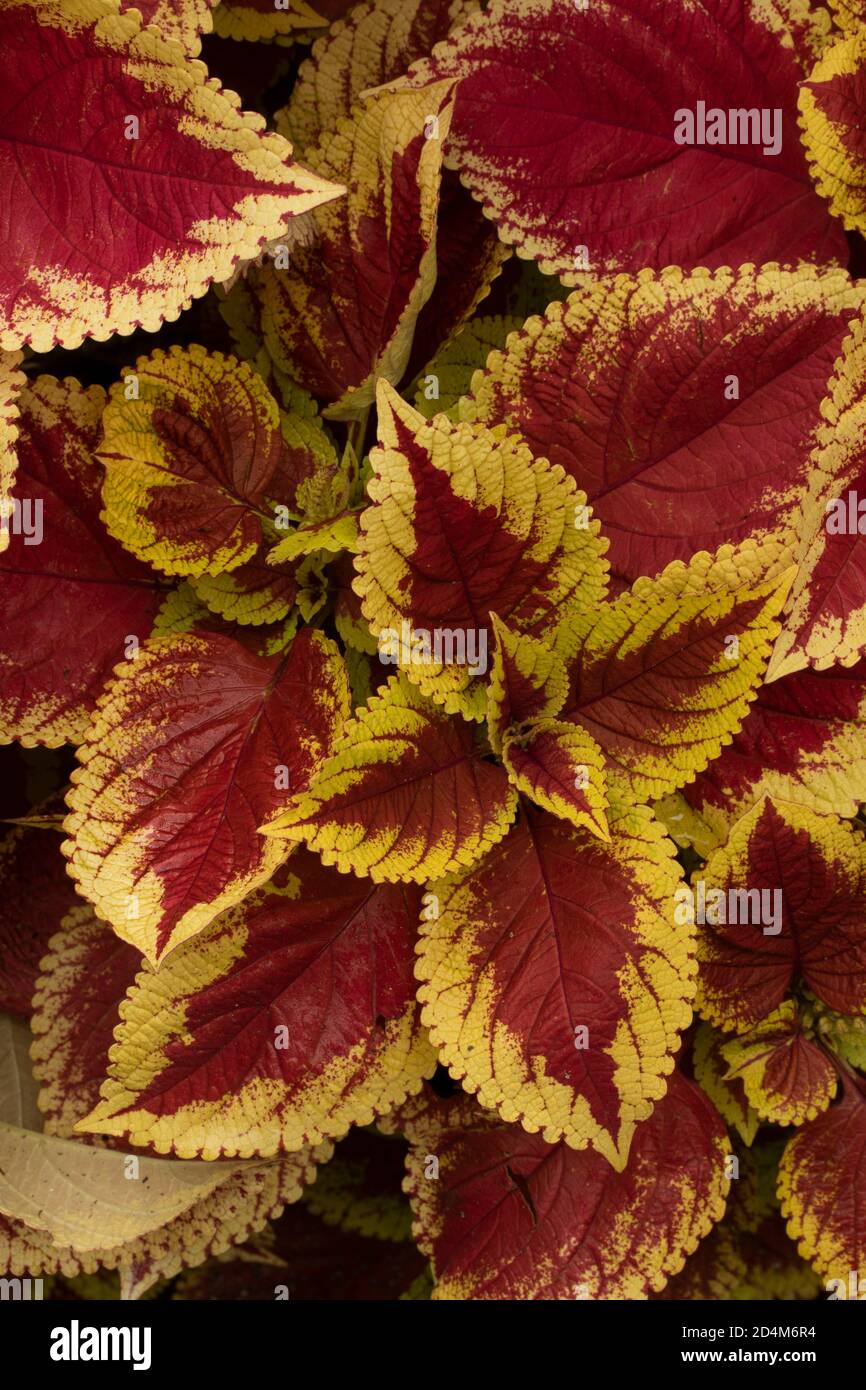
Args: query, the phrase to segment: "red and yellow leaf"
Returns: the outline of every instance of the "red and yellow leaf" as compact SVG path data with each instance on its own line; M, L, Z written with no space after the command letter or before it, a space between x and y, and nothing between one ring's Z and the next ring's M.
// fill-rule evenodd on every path
M864 74L866 70L866 32L861 21L855 32L827 48L800 89L799 102L803 139L812 177L818 190L829 202L830 210L850 230L866 231L866 160Z
M733 1038L722 1044L719 1052L728 1066L727 1077L740 1080L751 1106L762 1121L784 1125L801 1125L826 1110L836 1093L837 1075L833 1060L806 1034L795 1002L787 999L780 1007L745 1034Z
M268 562L266 553L263 550L231 571L214 576L206 575L195 580L192 587L196 595L214 612L227 621L260 626L279 622L288 615L297 597L299 587L295 567L286 567L276 571Z
M304 422L288 423L292 448L283 440L279 408L261 378L247 363L194 346L157 352L144 359L114 387L103 418L104 439L98 454L106 470L104 520L112 534L137 556L169 574L216 576L236 569L254 558L266 533L271 538L276 505L295 506L299 479L312 473L315 463L295 434ZM336 456L322 435L321 448L336 468ZM135 398L129 400L130 382L134 383Z
M866 906L866 840L861 830L835 816L821 815L799 804L764 799L735 823L725 845L711 853L704 868L693 875L696 916L705 919L698 928L699 983L696 1008L725 1031L747 1032L778 1008L795 982L800 982L827 1005L849 1015L866 1011L866 941L862 928Z
M31 1026L35 1038L31 1050L34 1075L41 1084L39 1099L45 1133L67 1138L74 1134L76 1125L98 1103L101 1086L107 1075L109 1053L120 1018L120 1005L142 966L141 952L118 937L106 923L100 921L88 904L80 903L65 915L59 929L44 946L34 993Z
M404 84L416 88L447 78L460 78L459 98L449 142L449 159L499 230L500 237L548 272L571 280L654 265L713 266L782 261L847 259L842 237L811 185L796 121L798 84L806 76L828 25L799 0L731 11L725 0L705 0L688 8L658 0L633 0L577 6L570 0L496 0L437 48L431 57L416 64ZM707 109L766 110L772 127L706 131L721 143L710 144L694 115L698 100ZM692 130L683 124L682 111L692 114Z
M411 1148L407 1184L416 1218L415 1233L421 1249L432 1258L436 1283L432 1298L514 1300L641 1299L662 1288L723 1213L729 1184L724 1172L729 1141L720 1117L699 1088L675 1072L665 1097L636 1132L627 1168L615 1174L601 1156L590 1151L577 1153L563 1143L553 1145L470 1107L466 1100L408 1126ZM430 1154L439 1158L437 1181L424 1176Z
M647 808L611 812L609 844L524 803L515 829L478 866L432 887L434 898L424 915L417 968L424 1021L444 1063L484 1105L551 1142L563 1138L572 1148L592 1147L620 1171L625 1166L634 1132L664 1094L681 1032L690 1022L695 973L693 927L674 922L673 896L681 875L672 846Z
M111 538L100 521L102 470L95 461L104 399L102 389L42 376L21 391L17 475L13 491L19 510L10 520L10 545L0 557L0 740L53 747L83 739L100 690L116 664L149 637L166 585Z
M819 1279L798 1254L794 1243L789 1239L775 1199L776 1163L770 1159L771 1150L757 1149L736 1154L739 1167L737 1180L733 1185L724 1216L686 1262L684 1268L657 1297L669 1301L720 1300L744 1301L785 1300L814 1300L820 1289Z
M823 669L839 664L850 666L866 653L866 511L860 500L866 493L866 324L858 322L846 340L821 411L825 420L811 458L811 470L798 523L800 541L796 556L798 568L784 628L776 644L767 674L772 681L808 666Z
M845 1080L840 1101L794 1134L787 1143L780 1165L778 1190L789 1236L797 1242L799 1252L827 1281L839 1281L825 1288L838 1299L862 1298L866 1276L866 1228L862 1206L860 1177L866 1157L866 1100L861 1083L852 1078Z
M783 800L797 801L815 810L852 818L866 798L866 660L850 668L836 666L824 671L807 669L760 687L743 725L720 754L688 789L688 796L708 824L724 839L732 822L765 794Z
M315 237L310 245L294 247L285 267L272 261L249 273L249 283L259 303L266 345L276 367L329 405L328 416L347 420L362 414L372 402L378 377L397 384L407 369L418 313L431 294L436 274L436 227L442 152L452 106L450 82L425 93L379 94L342 121L306 159L325 178L347 186L347 196L314 212ZM425 123L431 114L439 121L439 139L425 139Z
M595 740L581 726L554 720L542 720L505 734L502 747L502 761L514 786L554 816L569 821L579 829L586 829L603 840L609 839L606 811L608 807L604 756Z
M421 900L420 890L404 885L376 886L324 869L314 857L302 851L267 884L212 924L203 935L170 958L157 973L146 969L120 1009L122 1021L100 1103L79 1129L128 1136L130 1142L182 1157L268 1156L341 1135L353 1124L367 1124L412 1094L435 1069L436 1058L419 1023L412 972L412 947Z
M406 880L421 883L474 863L506 834L515 814L517 797L503 770L486 759L473 727L448 716L402 677L396 677L347 723L333 751L306 788L294 797L290 805L261 829L270 838L277 837L277 844L302 840L319 853L324 863L378 882Z
M866 21L866 6L862 0L829 0L829 7L833 17L834 23L845 35L855 35Z
M337 130L343 118L349 118L364 92L380 87L403 74L415 59L426 56L440 39L478 8L478 0L373 0L355 5L314 44L310 57L301 65L288 105L276 113L276 128L300 151L312 149L329 133Z
M199 633L156 638L108 686L79 756L81 767L72 774L65 851L81 891L117 933L155 963L269 878L285 856L286 845L258 834L258 827L275 818L289 788L304 786L333 747L348 710L348 684L343 662L331 641L310 628L296 636L287 650L272 657L260 656L227 636Z
M450 423L443 415L427 422L383 383L378 394L380 446L371 452L374 475L367 488L371 504L362 515L355 588L383 659L396 662L423 691L452 711L480 719L486 714L487 696L483 681L493 610L514 629L539 636L576 609L594 607L604 595L607 571L597 522L586 519L585 497L561 470L531 456L524 443L503 429Z
M568 677L564 664L553 650L542 641L529 635L511 631L494 613L491 617L495 644L494 655L487 692L487 724L492 747L498 753L501 748L502 740L510 726L519 725L531 720L552 720L558 715L568 695Z
M569 669L571 692L560 717L580 723L595 739L607 758L607 776L611 792L639 802L659 798L686 784L712 760L742 724L763 675L794 570L772 579L762 578L762 552L748 545L735 552L724 546L715 557L699 551L687 566L676 561L656 579L641 578L614 602L591 609L562 623L556 635L556 650Z
M461 405L462 417L490 424L504 421L521 433L534 453L562 467L586 494L610 544L611 572L619 586L658 572L673 560L752 537L792 547L800 534L799 505L811 473L809 455L822 419L821 402L847 330L864 306L864 293L843 270L746 266L688 273L677 267L599 280L525 324L472 380L472 398Z
M292 162L290 146L277 133L265 133L263 117L240 111L237 98L210 79L202 64L184 62L182 50L142 24L137 10L121 14L110 0L2 0L0 7L0 159L10 210L0 287L0 349L31 343L37 351L79 345L87 335L101 339L139 326L154 332L166 317L172 319L215 280L225 280L237 261L255 256L265 242L279 236L289 219L339 195L341 189Z

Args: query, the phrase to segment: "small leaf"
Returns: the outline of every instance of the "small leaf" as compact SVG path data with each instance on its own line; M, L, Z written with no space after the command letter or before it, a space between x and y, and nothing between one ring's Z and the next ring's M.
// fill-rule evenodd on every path
M574 522L586 499L560 470L532 457L520 441L503 430L449 423L442 415L428 423L383 383L378 396L380 446L370 454L375 476L367 486L371 504L362 515L355 588L383 658L399 663L409 679L451 711L482 719L488 700L481 678L493 637L491 614L494 610L511 628L539 636L570 612L599 603L606 585L606 566L596 521L579 528ZM431 650L415 651L415 643L425 638ZM409 625L409 651L401 634Z
M594 739L579 726L554 720L530 722L523 730L505 734L502 750L503 764L517 790L529 796L542 808L582 829L587 829L604 840L609 839L606 813L608 805L606 790L605 759Z
M837 1091L837 1074L833 1062L805 1033L794 1002L786 999L781 1006L747 1033L730 1039L721 1046L720 1052L728 1066L728 1077L740 1080L751 1105L762 1121L784 1125L801 1125L826 1110Z
M777 619L791 583L793 569L774 579L761 579L761 553L746 547L737 553L724 546L716 557L698 552L687 567L676 562L654 580L642 578L612 603L599 606L561 624L553 645L570 672L571 692L560 718L579 722L595 739L606 756L610 790L638 802L659 798L685 785L712 760L741 725L760 682L779 624Z
M273 504L294 504L298 465L287 457L277 405L261 378L246 364L195 345L139 359L134 370L114 387L103 418L104 439L98 455L106 470L104 521L113 535L140 558L171 575L218 576L252 560L274 515ZM127 400L128 380L135 381L136 397Z
M475 862L507 833L518 799L502 770L484 759L471 727L447 716L401 677L396 677L346 724L335 749L304 792L262 830L268 836L293 841L303 840L320 854L324 863L380 882L405 880L421 883Z
M421 373L414 396L414 404L419 413L428 419L441 412L449 413L453 411L460 398L468 394L475 375L486 363L491 352L504 348L509 335L520 328L522 322L518 317L477 317L452 341L446 344ZM436 384L434 395L431 384Z
M866 909L866 840L861 830L835 816L821 815L802 806L766 798L735 822L725 845L711 853L704 868L693 875L696 914L703 920L698 931L699 984L696 1008L720 1028L745 1033L778 1008L795 982L801 982L824 1003L849 1015L866 1010L866 940L861 929Z
M564 664L552 649L541 640L511 631L495 614L491 614L495 643L494 656L487 692L487 723L492 746L497 753L501 747L502 739L509 727L533 720L550 720L558 715L568 695L568 677Z

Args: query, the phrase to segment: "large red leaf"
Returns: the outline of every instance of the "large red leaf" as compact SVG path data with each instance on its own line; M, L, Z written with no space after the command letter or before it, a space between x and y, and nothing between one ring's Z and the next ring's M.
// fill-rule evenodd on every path
M699 1088L675 1072L667 1095L636 1133L627 1169L616 1174L600 1155L551 1144L471 1108L464 1102L409 1122L407 1131L411 1144L408 1185L416 1219L416 1239L432 1260L437 1281L434 1299L635 1299L661 1289L723 1213L728 1185L723 1168L730 1141L716 1110ZM430 1155L438 1158L437 1177L428 1176Z
M53 746L82 740L100 690L116 664L133 651L128 639L145 642L166 589L163 582L112 538L100 520L103 472L95 460L104 400L102 389L42 376L21 392L17 476L12 496L20 501L22 522L32 523L17 530L13 516L9 546L0 556L0 740Z
M121 14L110 0L0 0L0 170L5 189L4 255L0 277L0 348L32 343L37 350L76 346L88 335L103 338L141 326L154 331L165 318L173 318L214 280L226 279L236 261L255 256L265 241L278 237L290 217L313 208L341 191L291 162L291 148L279 135L263 132L263 118L239 110L237 97L220 89L200 63L184 63L182 50L142 24L137 10Z
M664 1092L681 1031L690 1022L695 970L692 927L673 921L672 904L680 875L671 844L646 807L611 816L609 844L523 802L517 826L477 866L433 888L434 897L424 916L417 969L424 1020L445 1064L482 1103L551 1141L563 1138L577 1149L592 1146L619 1169L624 1166L635 1131Z
M706 0L686 6L662 0L628 0L583 6L568 0L494 0L485 13L475 17L411 70L407 84L416 87L450 76L462 79L449 144L450 159L498 226L501 236L553 273L570 277L674 264L688 267L847 257L843 238L812 186L797 126L798 84L807 73L825 25L794 3L762 8L730 0ZM705 107L779 112L778 150L773 139L739 143L737 131L725 131L720 145L677 143L680 110L695 112L699 100Z
M412 950L422 891L406 885L375 886L324 868L315 857L303 850L268 884L222 917L195 941L187 943L156 972L144 972L121 1009L122 1020L102 1101L80 1128L130 1136L131 1141L184 1157L267 1156L345 1133L351 1123L367 1124L412 1094L435 1069L435 1056L419 1023L412 969Z
M269 877L285 856L285 845L259 836L258 827L274 818L290 789L303 788L332 747L348 710L348 684L344 665L334 645L318 631L305 629L277 656L260 656L226 635L197 633L156 638L109 685L79 757L82 766L73 774L65 851L82 891L119 934L155 962Z
M504 420L519 430L535 454L560 465L586 494L609 542L611 570L620 585L705 549L786 531L792 549L802 494L810 479L810 452L823 419L821 405L848 326L863 309L865 295L842 270L748 266L684 274L679 268L602 280L528 321L473 379L473 395L462 413L490 425Z

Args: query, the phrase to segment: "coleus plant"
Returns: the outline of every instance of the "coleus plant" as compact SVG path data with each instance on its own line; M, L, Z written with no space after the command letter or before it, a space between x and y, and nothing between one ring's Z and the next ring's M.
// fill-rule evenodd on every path
M860 0L672 3L660 0L372 0L361 2L0 0L0 145L6 238L0 281L1 723L24 794L11 796L0 854L0 1262L8 1276L54 1277L58 1297L167 1289L177 1298L264 1296L555 1299L845 1297L866 1273L866 1227L854 1196L866 1125L866 562L858 498L866 463L863 120L866 32ZM252 111L208 72L199 55L231 71ZM758 141L743 143L725 122L754 111ZM348 1274L338 1289L323 1273L336 1241ZM691 112L715 138L676 140ZM376 1241L402 1247L406 1260L370 1256Z

